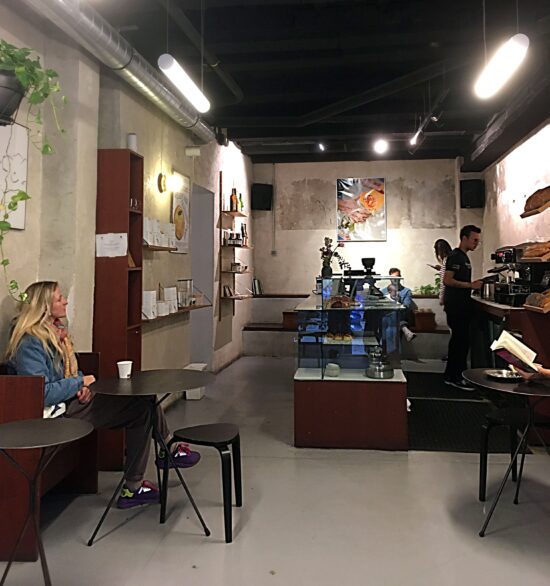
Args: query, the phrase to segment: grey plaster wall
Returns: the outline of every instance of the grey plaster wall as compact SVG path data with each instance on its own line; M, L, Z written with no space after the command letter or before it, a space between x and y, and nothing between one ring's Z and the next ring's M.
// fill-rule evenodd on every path
M257 276L261 279L264 291L275 293L304 293L310 291L320 270L319 250L325 235L336 239L336 179L348 177L384 177L386 181L388 242L372 243L346 243L342 255L356 267L361 267L360 258L368 256L375 256L377 272L385 272L392 266L398 266L402 269L408 285L413 287L433 281L434 272L425 265L434 261L433 244L437 238L446 238L454 247L457 242L457 227L463 218L457 206L457 166L454 160L431 160L427 161L384 161L259 165L254 165L254 181L274 184L274 212L254 211L255 245L254 256Z
M0 36L18 46L26 46L34 48L45 66L55 69L59 74L63 93L68 97L68 104L60 111L61 122L66 131L64 136L57 135L48 109L44 107L44 123L43 130L54 144L56 153L44 158L35 147L30 146L27 190L32 198L27 204L25 230L11 232L6 240L5 249L11 261L9 277L17 279L23 288L39 279L58 280L69 297L69 314L73 336L79 349L86 350L91 348L94 269L97 124L99 81L98 66L81 50L56 29L39 20L34 14L15 0L5 0L0 6ZM7 340L7 325L15 310L15 304L1 287L0 302L2 329L2 348ZM25 117L25 105L20 108L20 116Z
M540 129L510 152L506 157L485 172L487 197L484 216L484 268L491 267L490 252L501 246L518 244L524 242L550 240L550 210L538 215L523 219L520 216L524 209L525 200L535 191L550 184L550 164L548 154L550 150L550 121L547 121Z
M27 204L26 230L11 232L5 243L5 250L11 261L10 277L18 280L23 287L39 279L58 279L70 298L69 313L72 334L79 350L91 349L92 338L95 242L95 223L97 147L119 148L126 146L126 132L137 132L140 152L145 155L145 214L169 221L170 197L158 193L154 187L155 179L159 171L169 172L174 168L219 196L219 170L226 176L224 195L235 184L242 193L248 210L252 166L235 146L221 147L214 143L201 147L201 157L195 160L184 156L185 146L194 144L192 135L166 117L121 81L99 67L98 63L55 28L37 17L17 0L3 0L0 4L0 37L19 46L33 47L46 66L58 70L63 90L69 101L62 114L62 123L67 132L63 137L54 137L57 153L46 159L35 150L29 149L28 190L33 199ZM188 318L182 316L144 327L143 364L145 368L181 366L188 360L190 343ZM218 369L242 353L241 327L249 321L250 301L237 303L234 317L227 301L222 307L222 319L218 320L218 300L214 298L215 308L213 323L216 350L213 367ZM144 286L155 289L159 284L173 284L177 278L190 276L190 256L146 252L144 260ZM8 326L17 306L0 287L0 343L3 350L7 339ZM46 114L44 130L52 135L52 122ZM252 254L244 252L243 262L252 267ZM218 225L218 213L210 220ZM216 282L219 277L219 267L216 261ZM249 231L252 237L253 230L249 219ZM190 254L202 254L199 249Z
M201 147L201 156L195 159L185 156L185 147L194 144L192 135L174 122L133 90L110 73L102 70L100 95L99 144L101 148L125 148L127 132L137 133L138 150L144 157L145 188L144 193L144 215L166 222L170 220L171 196L168 192L160 194L156 186L156 178L160 172L168 174L175 170L189 177L191 181L216 194L215 216L209 220L219 227L219 172L222 171L224 197L229 194L233 185L243 194L247 210L249 199L248 194L251 181L251 164L235 146L221 147L214 142ZM193 342L190 337L189 317L184 315L143 326L142 368L166 368L186 365L190 360L190 347ZM238 357L242 352L241 328L249 321L250 301L244 301L235 303L235 316L230 302L223 302L221 309L222 320L218 319L219 313L218 287L220 272L218 258L216 254L214 279L215 288L213 328L215 349L213 368L218 369ZM146 290L157 289L160 284L164 286L174 285L177 279L191 278L191 255L203 255L201 248L190 248L189 254L182 255L163 252L144 251L143 268L143 285ZM242 261L252 267L252 258L250 252L241 251ZM218 233L216 229L214 251L218 250ZM249 222L249 231L252 236L252 227Z

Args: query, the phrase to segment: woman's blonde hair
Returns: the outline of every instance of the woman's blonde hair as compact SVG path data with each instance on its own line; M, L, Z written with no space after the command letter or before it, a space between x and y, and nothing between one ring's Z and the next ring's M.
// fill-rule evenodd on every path
M62 350L58 337L48 322L51 316L50 310L54 293L58 286L58 282L50 281L42 281L31 284L26 290L27 300L20 303L18 313L14 321L13 327L7 349L6 356L8 360L13 358L22 339L26 335L34 336L40 340L45 350L52 356L56 352L54 359L61 360Z

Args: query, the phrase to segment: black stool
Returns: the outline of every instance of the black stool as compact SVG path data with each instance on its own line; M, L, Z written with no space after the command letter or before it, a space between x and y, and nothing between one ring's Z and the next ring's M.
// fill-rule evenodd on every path
M241 462L239 429L236 425L224 423L215 423L184 428L174 431L171 443L178 442L183 442L195 445L213 447L217 449L221 457L225 536L226 543L232 543L232 508L231 451L233 455L233 465L236 506L241 508L242 502ZM169 468L165 467L163 474L161 501L161 522L164 522L165 518L167 499L167 485Z

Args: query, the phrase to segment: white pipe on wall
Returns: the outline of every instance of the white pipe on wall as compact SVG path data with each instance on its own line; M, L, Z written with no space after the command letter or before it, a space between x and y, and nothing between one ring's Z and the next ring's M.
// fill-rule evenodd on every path
M76 42L85 48L94 56L126 81L179 124L194 134L197 138L206 143L214 139L215 135L212 129L200 120L200 116L186 100L177 98L163 83L157 70L152 66L104 19L90 6L83 0L22 0L39 14L51 21Z

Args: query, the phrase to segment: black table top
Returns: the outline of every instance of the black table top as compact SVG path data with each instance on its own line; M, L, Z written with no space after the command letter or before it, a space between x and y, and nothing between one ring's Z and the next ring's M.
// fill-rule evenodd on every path
M88 422L78 419L59 417L58 418L36 419L21 420L8 423L0 424L0 449L27 449L53 447L74 441L82 438L93 432L93 426Z
M490 378L485 374L486 368L477 368L475 369L469 369L463 372L463 377L469 382L477 386L495 391L518 395L538 397L550 397L550 385L546 385L541 383L523 381L521 382L500 382Z
M209 372L184 369L160 369L137 372L133 372L130 379L123 379L115 378L98 380L91 386L91 390L95 393L109 395L140 396L147 396L170 393L193 389L207 385L215 380L215 375Z

